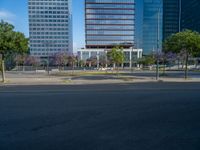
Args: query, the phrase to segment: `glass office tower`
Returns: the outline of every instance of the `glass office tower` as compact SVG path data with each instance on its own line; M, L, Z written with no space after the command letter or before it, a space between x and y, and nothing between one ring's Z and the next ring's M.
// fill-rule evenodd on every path
M182 0L182 9L181 22L181 26L182 30L187 29L193 30L199 32L200 32L200 1L198 0Z
M163 40L164 40L171 35L180 31L180 16L181 18L180 14L181 8L180 9L181 0L163 0Z
M71 4L71 0L29 0L28 4L29 8L29 21L30 51L31 55L39 57L44 57L51 56L56 53L63 52L72 52L72 25Z
M162 36L163 30L163 4L162 0L144 0L143 17L143 53L145 54L149 54L157 50L157 48L158 46L160 50L162 46L162 42L163 34Z
M129 48L133 46L134 44L134 36L135 30L134 32L135 27L134 23L135 15L135 5L134 0L85 0L85 19L86 41L86 48L111 48L117 45L123 46L125 48Z

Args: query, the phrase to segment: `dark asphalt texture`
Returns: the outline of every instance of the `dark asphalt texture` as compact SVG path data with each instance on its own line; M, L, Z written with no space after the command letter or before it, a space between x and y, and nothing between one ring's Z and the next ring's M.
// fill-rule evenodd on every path
M157 83L114 84L102 85L94 85L52 86L0 86L0 150L200 150L200 83L165 83L159 82Z

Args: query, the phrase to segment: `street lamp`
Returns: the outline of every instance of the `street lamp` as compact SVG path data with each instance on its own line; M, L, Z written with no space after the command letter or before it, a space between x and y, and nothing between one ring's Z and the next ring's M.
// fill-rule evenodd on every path
M131 62L130 60L131 64L131 73L133 73L133 45L132 47L132 51L130 52L131 54L130 53L131 57L130 56L131 60Z
M157 24L158 22L157 29L157 51L156 64L156 80L159 80L159 57L158 59L159 54L159 50L160 44L159 43L160 39L159 35L160 36L159 32L160 30L160 9L159 7L158 14L158 19Z
M47 60L47 68L48 76L50 74L49 67L49 48L50 42L49 41L45 41L44 43L46 48Z

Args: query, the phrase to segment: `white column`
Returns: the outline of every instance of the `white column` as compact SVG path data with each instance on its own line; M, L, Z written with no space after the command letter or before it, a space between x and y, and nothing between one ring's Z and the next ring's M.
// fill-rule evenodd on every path
M138 48L137 50L137 59L141 58L140 54L140 50ZM137 68L141 67L139 66L141 65L137 64Z
M140 58L140 52L138 48L137 51L137 58Z
M107 62L108 60L107 55L107 51L105 51L106 57L106 69L108 66Z
M97 68L99 68L99 51L97 51Z
M130 58L129 65L130 63L129 67L132 68L132 51L130 49L129 54L129 58L130 56L129 60Z
M89 51L89 58L91 58L91 51Z
M80 59L83 60L82 51L80 51Z

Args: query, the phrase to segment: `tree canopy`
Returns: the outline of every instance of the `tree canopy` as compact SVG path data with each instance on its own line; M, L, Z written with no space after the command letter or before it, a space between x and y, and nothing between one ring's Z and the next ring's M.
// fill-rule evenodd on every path
M114 48L110 51L108 53L108 58L110 58L112 62L118 65L123 63L125 58L123 51L123 48L117 47Z
M18 54L27 53L28 51L28 40L23 33L18 32L14 31L14 26L6 22L2 21L0 23L0 54L2 54L4 56L10 54Z
M181 51L185 51L188 55L190 55L194 56L200 53L200 34L198 32L194 32L190 30L185 30L185 31L174 34L168 38L166 40L164 43L164 50L165 52L169 52L180 53Z
M14 26L2 20L0 23L0 47L1 65L0 69L1 68L3 82L5 82L5 74L4 61L6 56L9 56L13 54L23 54L28 52L28 40L23 33L18 32L14 31Z
M185 31L174 34L167 39L166 40L164 43L163 48L164 48L164 52L172 52L178 54L182 53L183 55L184 53L185 67L185 78L187 78L188 70L188 65L189 57L192 56L198 56L200 53L200 34L198 32L194 32L190 30L185 30Z

